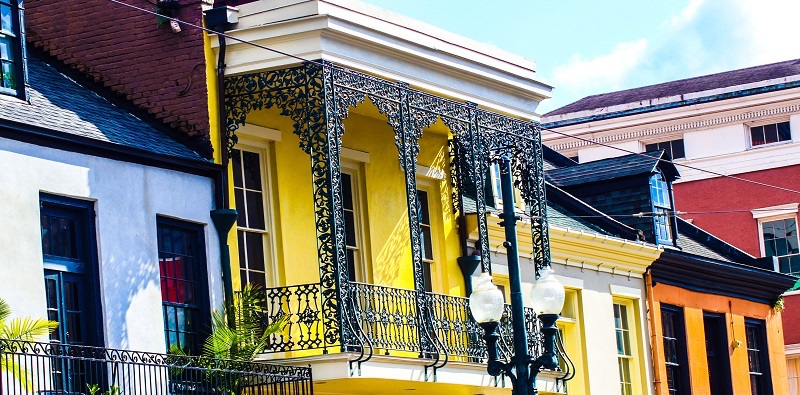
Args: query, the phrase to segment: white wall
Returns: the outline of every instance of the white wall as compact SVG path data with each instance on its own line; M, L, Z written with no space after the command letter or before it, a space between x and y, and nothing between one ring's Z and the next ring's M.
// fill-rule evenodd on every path
M156 215L163 215L205 225L205 243L208 266L211 306L219 306L222 296L222 279L216 232L210 220L209 212L213 209L213 182L209 178L37 146L0 138L0 165L5 169L0 176L0 222L4 227L0 243L0 296L10 303L15 316L33 316L44 317L46 312L40 227L39 193L44 192L95 201L97 238L106 347L158 352L165 352L156 233Z
M722 127L696 131L685 133L683 137L686 155L686 159L694 159L745 151L748 147L747 130L743 124L735 124Z
M625 151L604 146L593 146L588 148L580 149L578 152L579 162L581 163L599 160L602 159L622 156L627 155L631 152L641 152L641 144L636 140L608 145L624 149Z

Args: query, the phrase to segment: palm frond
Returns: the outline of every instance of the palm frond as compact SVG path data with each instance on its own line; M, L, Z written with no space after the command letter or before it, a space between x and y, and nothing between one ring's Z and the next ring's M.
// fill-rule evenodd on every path
M52 321L40 318L23 317L10 320L7 324L0 328L0 339L26 341L34 341L38 338L49 334L55 330L58 325L58 321Z
M0 300L0 326L1 328L4 324L5 320L11 315L11 310L10 306L5 300L1 299Z

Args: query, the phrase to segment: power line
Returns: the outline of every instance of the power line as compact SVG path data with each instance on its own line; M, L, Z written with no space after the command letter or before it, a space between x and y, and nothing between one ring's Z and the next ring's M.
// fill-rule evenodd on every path
M324 66L322 63L308 59L246 40L240 39L230 35L210 29L175 18L162 15L154 11L149 10L126 3L119 0L107 0L113 3L133 9L197 29L213 34L220 35L228 39L245 44L305 62L308 62L320 66ZM682 163L678 163L662 158L654 158L659 161L714 175L720 177L724 177L752 184L784 191L800 195L800 191L769 184L708 170ZM618 150L628 153L653 158L652 156L603 143L572 135L548 128L543 128L540 130L546 130L567 137L572 138L593 144L599 145Z
M661 162L667 163L710 174L717 176L729 178L740 181L793 193L800 194L800 191L765 183L725 174L682 163L677 163L671 160L660 158L656 158L645 153L637 152L588 139L572 135L552 129L547 128L543 128L540 130L544 130L564 136L593 144L615 149L624 152L641 156L645 156L652 159L656 159Z

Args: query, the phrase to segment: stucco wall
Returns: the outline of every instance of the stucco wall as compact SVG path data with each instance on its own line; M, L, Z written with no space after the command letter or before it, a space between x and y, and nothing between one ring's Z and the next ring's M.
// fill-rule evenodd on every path
M686 330L688 358L690 369L690 381L693 394L709 394L710 389L703 317L704 312L724 313L727 330L727 343L731 344L735 340L741 341L741 346L737 348L729 347L729 353L734 394L750 393L750 383L744 318L754 318L765 320L770 364L774 394L779 395L788 394L788 386L781 314L774 314L770 306L744 300L722 296L699 293L665 284L657 284L652 291L655 302L650 317L654 324L654 354L656 359L654 365L660 372L661 382L656 385L658 394L667 394L666 374L661 323L660 304L664 303L683 307Z
M4 236L0 238L0 296L10 303L16 316L46 316L40 222L39 193L43 192L93 201L95 209L105 343L108 347L157 352L165 352L156 231L156 215L162 215L205 225L205 244L208 266L208 284L212 306L220 305L222 284L216 231L210 224L209 212L213 207L213 183L209 178L37 146L12 140L0 139L0 164L7 170L0 175L0 223L4 224Z

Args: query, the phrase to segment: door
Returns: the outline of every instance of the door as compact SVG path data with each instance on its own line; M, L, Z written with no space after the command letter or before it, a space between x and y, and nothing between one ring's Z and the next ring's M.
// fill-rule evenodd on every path
M102 329L98 303L99 299L98 291L99 285L94 244L92 203L88 202L42 194L41 199L41 235L43 258L45 294L48 319L59 322L58 328L50 334L51 352L51 386L53 390L80 393L85 392L88 384L105 385L105 364L97 361L103 355L87 350L70 349L74 346L98 346L102 344L101 333Z
M704 327L710 387L710 395L733 395L731 377L731 372L727 330L724 314L710 313L704 313Z

